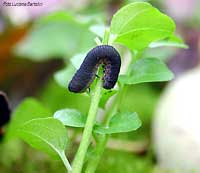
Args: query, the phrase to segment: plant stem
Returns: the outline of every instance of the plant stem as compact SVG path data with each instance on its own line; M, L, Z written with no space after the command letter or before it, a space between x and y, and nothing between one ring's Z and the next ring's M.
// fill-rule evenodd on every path
M105 149L109 136L110 135L101 135L96 146L93 156L96 159L91 159L88 163L85 173L94 173L99 163ZM115 99L111 108L107 114L105 115L105 119L103 123L106 126L108 126L111 118L112 118L113 114L115 114L117 111L117 109L123 94L123 90L120 90L118 94L117 95L116 99Z
M98 106L100 101L101 95L102 81L101 77L100 79L97 79L97 82L92 94L91 98L91 102L89 111L86 123L81 141L81 142L74 160L73 163L72 170L73 168L73 173L81 173L82 167L83 167L84 159L90 143L92 134L93 127L95 122L96 116L98 110ZM110 30L108 29L106 29L104 33L104 37L101 44L99 41L100 40L95 39L98 45L104 44L108 44L110 34ZM103 71L99 69L99 71L100 77Z
M101 135L99 139L94 152L94 156L92 156L96 159L91 159L88 163L85 173L94 173L99 163L105 149L109 136L110 135ZM117 111L118 107L120 103L123 98L124 93L126 93L128 88L127 86L123 85L122 85L111 107L111 108L105 116L103 124L104 126L108 126L111 118L112 118L113 114L115 114ZM134 54L133 58L130 64L128 65L126 74L128 75L129 74L131 69L130 68L131 64L135 63L135 62L141 55L141 53L139 52L133 52Z
M99 161L100 161L104 151L107 141L109 136L107 135L102 135L100 139L99 140L94 152L93 157L96 159L91 159L88 164L86 168L86 169L85 173L94 173L99 163Z
M83 165L85 156L88 148L91 141L92 131L98 109L98 107L101 95L102 81L103 80L99 79L98 78L97 83L93 91L91 98L91 102L89 111L86 123L83 134L81 142L74 160L73 163L73 168L72 166L73 173L81 173L81 172Z
M66 157L65 152L61 152L63 153L60 153L60 156L65 166L68 171L68 172L72 171L71 165L70 164Z
M106 28L104 33L104 37L102 43L104 44L108 44L108 43L110 36L110 29L108 28Z

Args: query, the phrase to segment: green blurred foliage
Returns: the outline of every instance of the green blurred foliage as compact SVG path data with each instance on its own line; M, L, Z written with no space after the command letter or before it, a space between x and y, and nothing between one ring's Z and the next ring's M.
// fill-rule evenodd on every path
M130 153L123 152L117 151L106 150L104 153L102 160L96 172L99 173L105 173L103 172L110 173L151 173L153 170L153 163L151 162L151 158L147 156L148 157L143 157L134 155Z
M46 87L42 89L39 98L40 101L53 112L54 112L60 109L67 108L72 108L77 109L82 112L82 113L87 114L88 108L89 108L90 98L87 96L83 94L75 94L68 91L67 88L62 87L52 80L50 80Z
M59 172L65 172L65 169L62 163L63 162L53 160L47 155L33 149L26 145L21 141L17 140L12 140L6 142L2 144L0 144L0 151L1 155L0 160L0 172L3 173L36 173L34 172L42 173L46 173L46 172L50 173L54 173L58 171L59 169Z
M35 61L39 61L46 60L50 58L64 58L67 56L69 57L73 55L78 52L86 51L87 50L95 45L94 40L94 35L89 31L90 21L82 22L82 20L77 18L71 14L64 12L58 12L45 16L37 20L32 28L27 35L15 48L16 54Z

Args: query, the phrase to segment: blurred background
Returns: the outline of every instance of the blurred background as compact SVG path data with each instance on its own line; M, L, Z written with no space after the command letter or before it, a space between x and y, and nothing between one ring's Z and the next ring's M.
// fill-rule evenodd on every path
M148 49L143 53L142 57L155 57L160 58L166 62L171 70L175 73L175 79L168 83L155 83L141 84L129 87L120 108L122 110L137 111L144 125L138 131L124 134L113 135L104 154L102 161L98 168L97 173L169 173L190 173L200 172L200 111L199 106L200 94L199 90L200 86L200 70L199 66L200 50L200 4L199 0L149 0L149 2L174 19L177 25L177 35L180 35L189 47L188 49L182 49L170 47L165 47ZM118 9L124 5L135 1L133 0L98 0L94 1L90 0L38 0L43 5L32 7L12 7L3 5L4 1L0 0L0 90L6 92L8 96L12 110L15 110L21 101L28 97L34 97L52 113L59 109L66 108L75 108L80 110L86 114L89 106L89 100L87 96L71 94L67 91L66 86L60 85L57 73L61 74L65 72L65 67L69 63L69 59L77 54L83 53L95 45L93 38L95 37L91 30L97 25L102 26L109 23L112 16ZM21 141L15 139L11 140L2 140L0 145L0 173L45 173L64 172L65 169L60 161L54 161L46 155L33 149ZM77 143L69 145L68 156L72 159L77 147ZM8 2L17 2L9 0Z

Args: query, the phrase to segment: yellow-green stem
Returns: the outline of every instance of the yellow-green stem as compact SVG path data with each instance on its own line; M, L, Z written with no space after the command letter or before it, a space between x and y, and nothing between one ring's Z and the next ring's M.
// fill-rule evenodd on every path
M85 173L94 173L97 167L102 156L106 146L109 136L110 135L101 135L99 139L94 152L93 155L95 159L93 159L89 160L88 165L87 165ZM123 91L122 93L122 88L117 95L116 99L115 99L111 108L107 114L105 115L105 119L103 123L106 126L108 126L111 118L112 118L113 114L115 114L117 111L118 106L122 97Z
M93 159L89 160L88 165L87 165L85 173L94 173L99 163L105 149L109 136L110 135L101 135L96 146L93 157L96 159ZM112 118L113 114L115 114L117 111L118 107L120 103L123 98L123 96L127 91L128 87L126 85L122 85L119 92L118 93L111 107L111 108L105 116L103 123L106 126L108 126L111 118ZM135 63L136 60L141 56L141 52L133 52L134 55L132 60L127 69L126 75L127 73L127 76L130 72L131 64Z
M89 111L88 116L84 130L80 145L78 149L77 153L73 162L72 169L73 173L81 173L81 172L83 165L86 153L88 148L91 141L92 133L93 126L95 122L96 116L98 109L98 107L101 95L102 81L101 79L98 79L97 83L92 93L90 94L92 94L91 98L91 102Z
M86 123L80 145L78 149L77 153L73 162L72 169L73 173L81 173L84 161L84 159L90 143L91 141L93 127L95 122L96 116L98 109L99 102L101 97L102 80L103 79L99 78L93 91L91 101L90 107L87 120ZM110 31L109 29L106 29L104 33L104 37L102 41L102 44L108 44ZM100 73L100 77L102 73L103 72L101 68L99 72Z

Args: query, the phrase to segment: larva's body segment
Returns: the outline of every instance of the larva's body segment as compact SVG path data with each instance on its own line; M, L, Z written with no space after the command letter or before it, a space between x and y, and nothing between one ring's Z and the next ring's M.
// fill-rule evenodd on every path
M80 67L75 74L70 82L68 87L69 91L77 93L82 92L83 92L89 87L91 83L94 79L99 65L102 64L106 65L105 66L104 71L103 83L103 87L106 89L110 89L114 87L117 81L121 65L121 59L119 54L115 48L111 46L107 45L102 45L94 48L87 54L83 62Z

